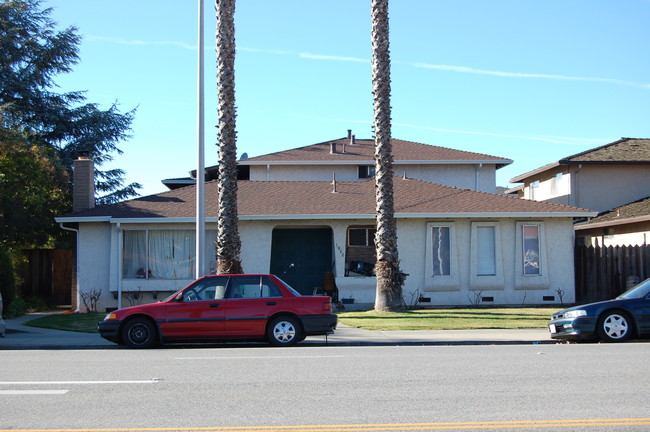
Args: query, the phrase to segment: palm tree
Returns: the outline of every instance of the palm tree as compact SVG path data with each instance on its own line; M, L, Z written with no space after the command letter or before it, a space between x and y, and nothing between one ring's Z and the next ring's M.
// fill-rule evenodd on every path
M395 311L403 308L402 289L405 276L399 269L396 224L394 216L393 185L392 152L391 140L390 71L388 9L388 0L371 0L372 30L371 38L373 51L372 64L372 73L374 108L376 221L377 229L375 238L376 256L375 272L377 279L375 310L382 311Z
M219 159L218 190L218 229L216 245L217 274L230 274L243 273L240 256L241 244L238 228L237 191L236 136L235 79L234 75L235 53L234 18L235 0L216 0L217 29L216 36L218 103L218 131Z

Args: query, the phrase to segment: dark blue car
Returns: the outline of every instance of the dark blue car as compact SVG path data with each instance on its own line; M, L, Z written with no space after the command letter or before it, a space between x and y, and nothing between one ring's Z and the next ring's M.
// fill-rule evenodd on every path
M619 296L612 300L578 306L561 311L553 315L548 327L552 338L557 339L578 341L583 340L610 342L620 342L633 338L650 338L650 279L647 279Z

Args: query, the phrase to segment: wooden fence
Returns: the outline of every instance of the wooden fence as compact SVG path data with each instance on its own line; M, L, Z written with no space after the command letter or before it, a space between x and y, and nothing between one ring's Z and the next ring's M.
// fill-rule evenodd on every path
M20 267L17 272L20 279L18 286L18 293L21 298L34 297L43 298L50 306L61 305L71 305L73 271L73 251L69 249L31 249L23 251L27 260Z
M576 296L576 303L586 303L612 299L634 285L650 276L650 246L613 246L607 247L575 246Z

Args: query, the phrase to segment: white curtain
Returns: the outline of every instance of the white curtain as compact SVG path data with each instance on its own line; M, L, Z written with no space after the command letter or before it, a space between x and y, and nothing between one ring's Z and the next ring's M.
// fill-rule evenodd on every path
M132 231L128 230L123 232L123 257L122 276L125 278L144 278L146 274L146 231L142 230Z
M523 255L524 275L540 275L540 269L539 230L539 225L523 225Z
M195 255L195 236L193 231L187 230L151 230L149 233L149 266L151 273L149 277L163 279L193 279Z
M477 258L478 276L496 275L496 258L495 254L496 250L495 243L495 227L478 227L477 230Z
M444 275L446 276L450 275L450 227L433 227L432 233L433 237L432 239L433 247L433 272L434 276Z

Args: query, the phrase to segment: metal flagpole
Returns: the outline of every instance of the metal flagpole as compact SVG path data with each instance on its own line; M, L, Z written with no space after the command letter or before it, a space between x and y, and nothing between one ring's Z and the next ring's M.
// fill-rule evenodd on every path
M205 203L204 199L205 190L204 133L204 0L198 0L198 78L197 101L197 159L196 182L196 258L196 277L197 279L205 275Z

